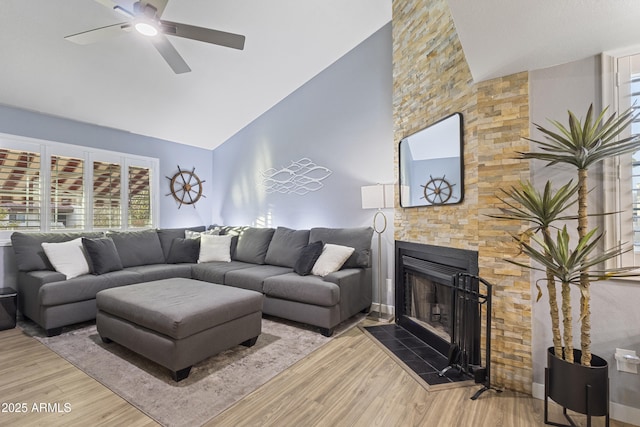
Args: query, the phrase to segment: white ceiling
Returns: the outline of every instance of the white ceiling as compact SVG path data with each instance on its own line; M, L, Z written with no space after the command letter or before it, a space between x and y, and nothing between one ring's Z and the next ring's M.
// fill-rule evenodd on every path
M81 46L64 40L64 36L123 21L122 16L91 0L0 0L0 104L8 105L209 149L216 147L375 32L391 19L391 0L169 0L163 19L246 35L245 49L241 51L174 37L171 41L193 71L175 75L150 43L133 33L91 45ZM584 58L601 52L640 44L640 0L449 0L457 31L475 81L541 68ZM130 9L132 0L117 0Z
M391 0L170 0L163 14L162 19L246 35L245 49L241 51L176 37L169 37L172 43L191 68L192 72L178 75L174 73L147 39L133 32L91 45L78 45L65 40L65 36L127 20L123 16L92 0L0 0L0 104L8 105L210 149L216 147L342 56L391 20ZM131 11L132 1L117 1Z
M544 68L586 58L603 52L640 45L640 1L636 0L484 0L480 1L458 0L449 0L449 4L463 49L473 77L476 82L520 72Z

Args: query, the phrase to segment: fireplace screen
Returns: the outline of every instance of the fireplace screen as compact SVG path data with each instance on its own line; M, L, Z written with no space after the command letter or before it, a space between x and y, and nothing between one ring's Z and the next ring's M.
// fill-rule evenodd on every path
M404 279L405 293L405 306L403 312L413 321L449 343L451 339L452 291L451 286L428 278L423 275L407 272Z
M459 273L478 274L478 253L473 251L407 242L396 241L396 322L401 326L444 355L448 354L452 342L463 333L465 337L469 335L474 343L479 337L479 325L467 325L466 320L476 317L476 311L461 310L462 302L454 299L454 277ZM462 323L464 328L460 329Z

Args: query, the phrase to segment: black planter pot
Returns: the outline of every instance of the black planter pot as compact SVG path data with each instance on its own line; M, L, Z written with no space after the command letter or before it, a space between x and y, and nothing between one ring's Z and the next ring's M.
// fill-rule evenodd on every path
M547 357L547 367L545 371L545 424L564 426L559 424L548 421L547 398L551 398L555 402L563 407L563 412L571 424L574 425L567 413L567 409L578 413L587 415L587 425L591 426L591 416L605 416L607 427L609 423L609 392L608 365L606 361L596 355L592 355L591 366L584 366L580 364L581 350L573 349L574 363L568 362L555 356L553 347L549 347Z

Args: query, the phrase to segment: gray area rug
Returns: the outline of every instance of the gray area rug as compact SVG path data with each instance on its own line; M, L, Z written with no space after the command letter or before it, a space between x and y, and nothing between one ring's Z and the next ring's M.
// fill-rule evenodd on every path
M162 425L169 426L200 426L275 376L329 341L334 337L356 325L365 315L358 315L339 326L332 338L323 337L316 329L295 323L272 318L263 318L262 331L255 346L249 348L238 346L194 365L188 378L178 383L172 380L168 370L114 343L104 345L96 331L95 323L87 323L65 329L61 335L54 337L46 337L42 330L29 321L19 321L19 327L84 372L98 381Z

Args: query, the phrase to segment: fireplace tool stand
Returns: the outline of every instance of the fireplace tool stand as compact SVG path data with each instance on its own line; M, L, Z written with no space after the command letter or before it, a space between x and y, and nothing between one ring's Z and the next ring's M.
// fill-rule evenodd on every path
M454 284L452 291L451 340L448 355L448 365L438 373L442 377L447 371L453 368L474 378L475 382L484 385L470 399L475 400L484 392L491 389L501 392L503 391L491 386L490 377L491 353L492 284L477 276L464 273L459 273L454 276ZM483 307L486 315L485 322L485 352L484 359L485 367L481 366L480 335ZM485 293L481 293L480 284L484 285Z

